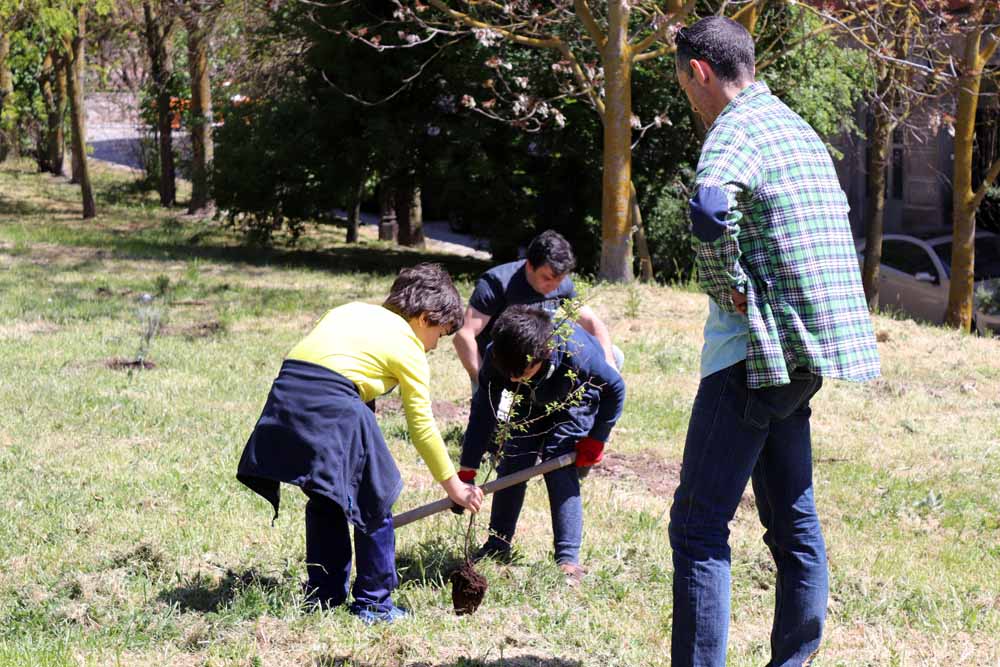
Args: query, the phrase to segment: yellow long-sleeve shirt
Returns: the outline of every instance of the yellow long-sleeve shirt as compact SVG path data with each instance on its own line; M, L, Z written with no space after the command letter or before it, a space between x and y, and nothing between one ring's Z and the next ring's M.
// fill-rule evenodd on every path
M331 310L323 316L311 332L290 351L287 358L320 365L344 376L356 385L363 401L370 401L386 393L398 385L411 440L436 480L444 481L456 473L432 414L429 386L430 371L423 344L404 318L380 306L363 303L349 303Z

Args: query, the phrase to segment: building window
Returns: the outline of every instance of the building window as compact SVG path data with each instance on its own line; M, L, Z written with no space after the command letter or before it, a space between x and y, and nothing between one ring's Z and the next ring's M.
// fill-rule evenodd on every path
M891 195L894 200L903 200L903 147L893 147L892 154L891 167L892 171L891 178Z

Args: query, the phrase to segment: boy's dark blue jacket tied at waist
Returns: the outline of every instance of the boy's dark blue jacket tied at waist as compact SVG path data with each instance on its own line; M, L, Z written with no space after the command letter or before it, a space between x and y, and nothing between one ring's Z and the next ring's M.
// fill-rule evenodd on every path
M272 386L261 415L245 447L238 468L237 479L272 503L277 518L280 500L279 482L284 482L321 495L340 505L350 522L364 531L369 522L382 520L390 511L402 488L401 475L378 426L373 412L362 400L354 383L338 373L318 365L294 360L285 360Z

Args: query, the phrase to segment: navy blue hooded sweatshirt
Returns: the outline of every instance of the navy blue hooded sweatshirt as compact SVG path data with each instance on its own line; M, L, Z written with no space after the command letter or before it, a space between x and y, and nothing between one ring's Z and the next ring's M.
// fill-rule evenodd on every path
M544 417L528 425L528 434L550 431L549 440L564 440L569 452L580 438L590 437L605 443L614 425L621 416L625 398L625 385L620 374L607 363L603 349L598 341L578 324L573 324L571 336L558 341L549 358L535 376L525 383L515 383L504 377L494 368L492 361L492 343L488 346L480 371L478 388L473 397L471 412L463 443L461 466L478 469L484 452L493 449L492 442L497 423L495 409L499 406L502 391L518 392L524 396L510 417L518 421ZM588 385L579 404L564 407L545 417L546 405L563 401L579 385Z

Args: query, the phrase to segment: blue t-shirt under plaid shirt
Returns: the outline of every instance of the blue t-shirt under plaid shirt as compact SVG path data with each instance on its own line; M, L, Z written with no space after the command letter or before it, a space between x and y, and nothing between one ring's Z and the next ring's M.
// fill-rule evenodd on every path
M848 205L826 147L811 127L770 92L765 82L755 82L738 94L722 112L708 131L698 164L695 193L690 208L699 283L722 310L733 314L732 289L747 295L747 383L750 388L787 384L790 369L804 368L824 377L863 381L879 376L879 358L860 278L860 272L848 219Z

